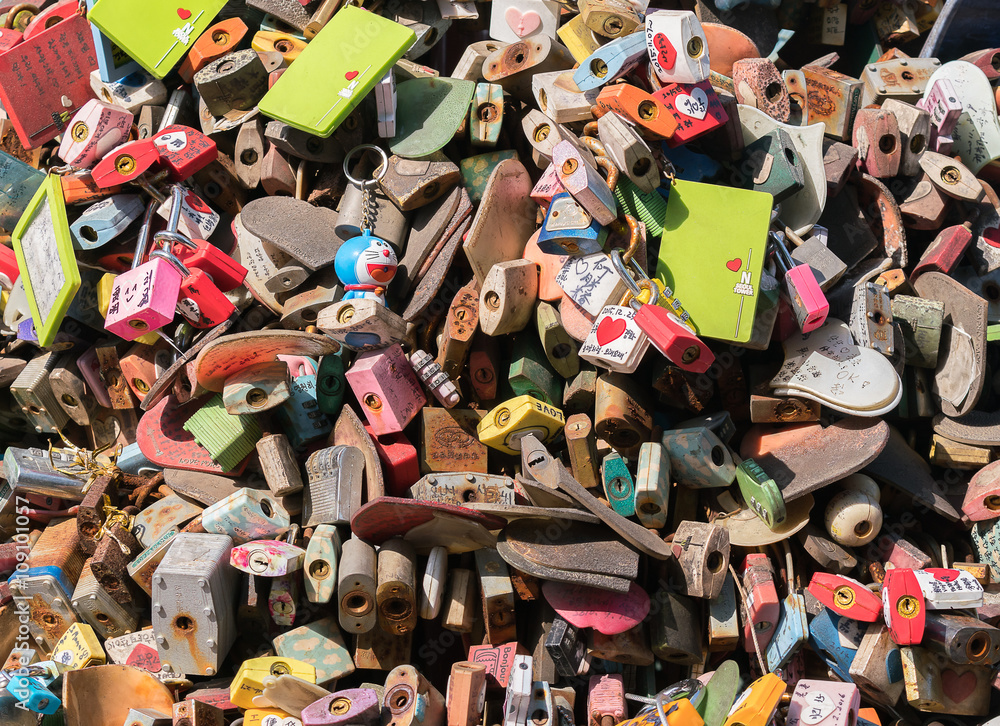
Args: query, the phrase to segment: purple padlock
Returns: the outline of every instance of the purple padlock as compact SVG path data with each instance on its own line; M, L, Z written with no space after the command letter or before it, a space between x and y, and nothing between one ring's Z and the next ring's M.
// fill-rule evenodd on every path
M311 704L301 711L301 719L303 726L374 726L380 723L380 704L378 694L371 688L358 688L338 691Z

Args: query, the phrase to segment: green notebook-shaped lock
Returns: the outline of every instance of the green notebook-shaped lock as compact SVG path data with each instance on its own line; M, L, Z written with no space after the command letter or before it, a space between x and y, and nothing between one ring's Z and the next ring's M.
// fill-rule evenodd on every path
M88 19L96 26L116 45L123 50L156 78L164 78L187 53L193 44L212 22L225 4L226 0L99 0L88 13Z
M679 180L672 185L665 215L655 277L670 288L689 314L699 336L743 343L751 339L756 312L761 273L765 258L773 199L771 194Z
M284 122L300 130L322 137L328 137L415 41L417 37L412 30L376 14L347 5L337 12L282 75L260 102L259 109L262 114Z

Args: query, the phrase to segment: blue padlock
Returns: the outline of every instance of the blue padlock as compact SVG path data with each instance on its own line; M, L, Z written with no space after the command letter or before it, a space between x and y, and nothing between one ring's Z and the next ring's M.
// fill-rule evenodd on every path
M781 613L774 633L766 649L766 660L771 672L784 667L792 657L807 640L808 636L808 630L804 596L799 593L792 592L781 602Z
M333 428L330 420L320 409L317 397L317 362L310 358L293 357L294 361L305 361L305 366L290 362L292 370L291 397L274 409L278 420L293 447L300 448L329 434Z
M573 80L582 92L596 89L625 75L648 57L645 34L640 32L618 38L602 46L581 62L573 75Z
M866 627L865 623L841 616L825 607L809 624L809 645L823 658L834 673L843 681L853 683L849 670L865 632Z
M114 239L128 228L132 223L143 215L145 208L142 198L135 194L116 194L101 200L88 207L77 220L70 225L70 233L73 239L74 250L89 250L101 247Z
M537 239L538 247L545 254L568 254L576 256L601 252L609 233L608 228L602 225L595 219L567 192L560 192L552 197Z

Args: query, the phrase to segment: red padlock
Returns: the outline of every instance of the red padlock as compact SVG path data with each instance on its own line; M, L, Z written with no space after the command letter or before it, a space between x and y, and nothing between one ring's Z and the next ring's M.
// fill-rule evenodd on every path
M752 553L746 556L742 570L743 585L747 592L747 601L744 605L744 645L747 652L753 653L755 649L754 638L752 633L756 633L756 639L762 652L766 648L775 632L781 610L774 581L773 569L766 554Z
M10 290L20 275L14 251L5 245L0 245L0 287Z
M189 178L215 160L218 156L217 144L202 132L183 125L175 124L166 127L151 137L160 154L160 164L169 171L171 181L182 181Z
M133 181L155 164L160 158L160 153L152 139L143 139L125 143L109 152L93 169L92 175L95 183L98 187L103 188L124 184Z
M660 292L657 286L653 285L653 296L649 303L641 304L633 297L629 302L630 306L637 311L633 320L647 336L655 348L675 365L685 370L696 373L703 373L709 369L714 362L715 356L706 344L700 339L673 312L656 304ZM642 284L636 282L628 273L619 250L612 250L610 254L615 268L635 296L642 292ZM640 274L645 274L633 258L630 262Z
M207 273L198 268L188 268L169 251L162 249L157 249L150 253L150 258L161 258L169 262L180 271L183 276L178 297L177 310L193 327L205 329L214 327L230 317L235 311L235 307L215 284Z
M883 616L893 641L899 646L919 645L923 637L926 614L926 603L918 580L912 569L905 568L894 568L887 571L882 587Z
M807 588L811 594L825 606L840 615L856 620L867 622L876 622L879 618L881 610L881 602L878 596L860 582L852 578L825 572L815 572Z

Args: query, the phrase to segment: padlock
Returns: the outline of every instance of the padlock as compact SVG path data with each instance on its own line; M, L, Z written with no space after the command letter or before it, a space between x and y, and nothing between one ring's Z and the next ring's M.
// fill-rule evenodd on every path
M322 524L348 524L353 515L361 505L362 495L361 489L364 458L360 450L352 446L333 446L314 452L305 463L308 485L303 496L303 526L307 527Z
M913 646L900 648L907 703L921 711L961 715L986 716L989 708L991 668L977 665L959 665L927 649ZM945 678L946 671L951 673Z
M130 558L138 554L141 549L137 539L130 531L130 522L128 516L124 516L119 512L105 521L99 534L97 547L89 562L92 573L102 586L115 601L126 607L137 607L142 601L140 589L128 574L126 569Z
M217 394L208 399L182 426L183 430L192 434L196 442L208 450L210 457L221 466L224 471L234 471L254 449L256 441L262 436L255 418L249 414L230 415L225 410L221 395ZM269 501L265 507L270 507Z
M52 649L52 660L70 670L76 670L90 666L106 664L107 657L93 628L88 624L73 623Z
M100 584L87 562L84 567L72 595L72 606L81 619L88 623L103 638L113 638L136 630L138 626L138 609L124 606L114 600Z
M376 300L366 299L351 299L336 303L320 311L317 315L316 325L335 340L351 350L368 351L387 347L404 339L406 323L401 317Z
M136 556L126 567L126 572L147 595L152 595L152 578L158 566L179 530L172 527Z
M904 688L902 666L899 658L900 648L892 641L887 627L881 622L870 623L850 666L850 675L853 681L869 700L885 705L894 706L902 693Z
M230 565L243 572L263 577L279 577L302 569L306 551L297 546L275 540L261 540L235 546L230 552Z
M514 592L506 563L495 550L480 549L475 552L476 565L482 591L482 611L487 640L491 645L497 645L517 639L517 625L514 609Z
M790 726L800 726L804 724L828 722L830 726L849 726L857 722L860 699L860 693L858 687L852 684L842 684L830 681L823 681L800 679L795 685L788 707L786 722Z
M855 285L850 320L850 326L855 341L866 347L874 349L888 356L892 355L894 351L893 321L889 296L885 287L872 282L866 282Z
M451 631L470 634L477 611L480 609L475 584L475 575L471 570L464 568L452 568L449 573L449 586L444 598L442 609L442 627ZM470 660L474 660L470 652Z
M401 431L417 414L422 406L426 404L426 399L417 377L398 344L394 344L388 348L361 353L346 374L347 381L355 393L371 426L377 435Z
M514 655L506 691L503 708L503 726L515 726L528 718L532 691L532 657L528 655Z
M268 74L256 51L248 49L235 51L210 62L193 75L193 84L212 116L223 116L232 111L246 111L254 107L263 97L268 89ZM277 49L273 44L264 50ZM254 37L254 43L258 42L259 33Z
M656 657L671 663L685 665L692 665L703 660L701 630L699 626L701 608L694 599L681 594L666 590L661 590L651 597L661 606L657 610L651 611L650 630L650 646Z
M647 56L644 33L623 33L610 42L600 47L582 61L573 75L573 80L581 91L593 90L610 83L624 76L637 67Z
M460 396L456 387L438 363L425 351L417 350L410 355L409 361L414 371L425 387L429 389L441 405L447 408L454 407L460 401Z
M772 670L785 667L808 640L808 630L805 600L804 596L798 592L792 591L781 603L781 612L772 637L765 650L766 662Z
M84 169L89 168L127 138L133 119L132 113L112 104L93 99L80 108L69 122L67 131L64 135L58 150L58 156L69 165Z
M214 327L229 318L235 311L235 307L214 282L209 274L198 267L187 268L176 256L163 248L152 250L150 257L165 261L182 275L176 306L177 311L194 327L205 329Z
M69 416L59 403L53 391L49 378L50 374L57 365L66 358L54 352L40 354L28 362L9 386L12 397L32 428L39 433L55 433L63 429L70 420Z
M186 674L214 675L227 654L236 634L233 621L228 617L215 617L214 613L230 613L235 609L236 571L228 566L229 553L233 543L227 535L183 533L177 536L153 576L153 624L160 658L165 670ZM196 640L189 636L195 632L199 633Z
M751 553L747 555L742 567L743 586L747 594L747 600L741 603L744 623L744 648L751 654L757 649L765 650L774 633L781 610L775 587L773 569L767 555Z
M926 616L926 609L921 588L912 570L904 568L887 569L882 588L883 617L889 629L894 642L902 646L919 644L923 636Z
M950 153L953 140L952 134L963 111L963 105L951 80L942 77L930 83L922 99L916 100L916 105L929 113L932 128L928 146L939 153L946 154Z
M795 149L791 137L783 129L779 128L746 145L739 176L734 175L734 181L736 185L746 189L770 193L776 203L781 202L802 190L805 182L802 162Z
M291 675L312 683L316 683L316 668L304 662L287 656L264 656L243 661L230 685L230 702L241 708L250 708L254 706L254 698L262 695L264 691L264 680L270 676Z
M249 414L270 410L290 399L291 376L287 365L282 361L273 361L266 364L256 365L233 374L225 380L222 399L227 412L232 415Z
M201 239L208 239L213 233L217 227L221 218L219 214L212 209L195 193L186 189L182 189L183 194L179 197L181 213L176 227L168 226L166 233L179 233L190 238ZM172 212L176 195L176 184L170 196L166 198L157 210L158 214L165 219L172 219ZM234 275L242 274L236 265ZM226 263L220 260L218 264L226 264L233 266L232 262Z
M783 280L787 297L799 327L803 333L808 333L822 326L826 321L829 310L829 305L808 265L796 265L785 247L782 239L783 235L771 233L771 238L774 244L774 259L784 273Z
M568 192L563 191L552 196L537 241L540 251L550 254L560 254L567 253L573 255L599 253L603 248L609 232L608 228L600 223Z
M679 121L660 104L656 98L640 89L626 83L610 84L602 88L596 100L596 106L600 111L617 113L629 121L643 128L649 136L671 139L679 128Z
M376 579L377 575L376 556L374 548L356 537L344 541L338 570L336 591L339 598L339 621L342 628L349 633L364 633L369 631L375 626L377 617L376 602Z
M320 699L303 709L301 714L302 726L345 726L349 724L357 724L361 726L377 726L380 721L380 700L377 692L373 688L343 689Z
M765 726L771 720L780 704L787 687L784 681L773 673L768 673L754 681L737 700L725 721L723 726L735 726L740 723L749 726Z
M34 603L27 614L28 618L27 626L29 634L39 644L50 650L74 622L79 621L70 606L72 595L84 565L84 553L78 549L79 534L75 522L71 519L51 521L28 554L26 562L28 569L19 569L9 581L10 591L13 596Z
M722 590L727 571L730 550L728 530L718 526L699 522L685 521L676 531L670 547L678 565L685 592L688 596L709 599L717 598Z
M650 342L649 338L635 322L637 311L628 306L618 305L607 305L601 310L579 352L581 358L595 365L620 373L633 373L643 358Z
M144 207L141 199L136 195L113 195L88 207L69 228L74 241L74 248L88 250L103 246L114 239L127 229L131 223L143 215Z
M186 56L177 69L178 73L183 81L188 84L192 83L194 75L207 64L235 50L241 43L248 31L246 24L239 17L225 19L207 28L192 45Z
M857 112L853 134L853 145L859 149L858 168L877 178L887 178L895 176L899 171L902 155L900 134L896 117L890 112L877 109L863 108Z
M293 626L299 613L299 579L289 575L284 575L273 578L267 600L267 608L272 622L276 625L286 628Z
M1000 659L1000 630L969 616L939 612L928 612L926 616L924 637L922 643L927 649L944 655L950 660L958 664L995 665Z
M481 664L468 661L460 661L452 664L446 695L446 726L473 726L479 722L485 703L486 683L486 668Z
M816 572L809 583L808 590L818 601L838 615L865 622L874 622L879 619L881 612L881 601L879 597L857 580L849 577L822 572Z
M415 555L412 545L399 538L394 538L381 545L378 556L378 583L376 591L379 625L384 631L399 635L403 635L413 630L417 621Z
M778 70L768 58L747 58L736 61L733 65L732 77L735 94L738 103L759 109L781 123L787 123L790 113L790 102L787 88Z
M596 163L607 171L608 177L606 182L599 174L596 167L568 140L564 140L553 146L553 165L563 186L584 208L595 220L604 225L610 225L617 217L617 205L613 193L618 177L618 171L606 156L596 156Z
M137 69L115 81L104 81L97 70L90 73L90 86L95 96L105 102L122 108L130 113L135 114L144 105L164 105L168 98L168 92L163 82L141 69Z
M293 658L315 668L315 684L326 686L354 672L355 667L351 659L343 636L338 626L336 617L328 616L287 631L274 638L273 643L278 656ZM309 684L287 680L295 677L289 674L278 674L278 680L287 682L275 684L277 688L270 688L265 678L264 697L279 706L294 713L302 710L303 706L323 697L318 688L313 688L308 678ZM283 696L278 700L268 697L269 692Z
M663 433L662 443L671 461L673 477L678 484L695 488L728 486L735 480L737 467L729 449L710 428L700 427L699 428L668 430Z
M606 726L610 723L617 723L625 719L626 713L624 680L620 674L610 674L606 675L590 675L588 686L587 709L587 726Z
M707 79L709 72L709 54L708 41L697 17L690 11L659 10L646 15L645 24L646 39L651 68L662 83L698 83Z
M763 468L752 459L745 459L737 466L736 476L745 504L752 509L769 528L773 530L781 525L786 520L786 507L780 490L774 480L766 474Z
M707 79L696 83L668 83L652 95L678 123L676 131L666 141L668 147L676 148L720 128L727 122L729 117L711 84Z
M160 152L151 139L126 142L109 150L101 160L93 167L92 176L95 185L105 190L130 182L136 181L155 164L159 161Z
M147 207L131 269L115 278L105 323L105 328L119 337L128 340L134 340L149 332L157 330L173 321L184 276L167 259L151 259L145 263L146 249L151 231L152 217L157 205L154 200Z
M982 185L971 171L959 161L933 151L927 151L920 157L919 165L939 191L953 198L970 202L977 202L982 198L985 192Z
M242 544L254 540L277 536L285 532L289 526L289 514L269 493L247 488L240 488L225 498L207 508L202 512L201 525L207 532L229 535L235 544Z
M432 726L443 722L445 715L445 698L424 676L411 665L401 665L391 670L386 679L384 696L382 702L383 709L389 713L387 726Z
M601 469L604 491L614 511L623 516L633 516L635 512L635 485L624 459L616 452L611 452L604 457Z

